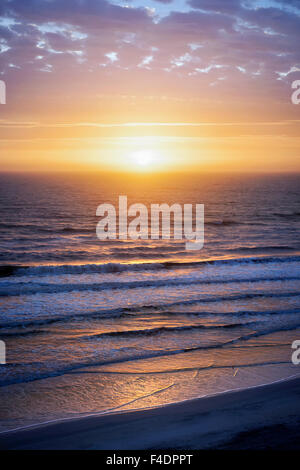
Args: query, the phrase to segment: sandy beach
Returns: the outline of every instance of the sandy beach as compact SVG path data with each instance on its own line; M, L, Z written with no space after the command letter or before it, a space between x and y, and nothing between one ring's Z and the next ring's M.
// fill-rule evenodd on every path
M288 380L241 391L228 392L213 396L146 410L93 416L46 424L35 427L5 433L0 436L0 449L102 449L106 450L147 449L289 449L296 449L300 434L300 377L295 377Z

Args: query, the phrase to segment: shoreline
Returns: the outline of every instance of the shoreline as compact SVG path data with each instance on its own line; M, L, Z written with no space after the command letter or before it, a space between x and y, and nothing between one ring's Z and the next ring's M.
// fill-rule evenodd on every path
M276 380L272 382L244 387L240 388L223 390L218 392L201 396L194 398L189 398L179 401L153 406L154 407L136 408L125 410L119 409L127 405L125 404L110 409L92 413L82 414L78 413L78 415L68 417L64 417L35 423L10 429L0 431L0 443L1 441L1 435L5 435L11 433L17 433L44 427L50 425L60 424L65 422L81 420L89 418L98 418L108 415L113 415L127 413L132 413L142 411L150 411L155 409L159 409L171 406L192 402L199 400L206 399L229 393L235 393L249 390L264 387L283 382L286 382L295 379L300 378L300 373L288 377Z
M65 418L0 432L0 449L88 449L121 450L158 448L205 449L230 448L230 449L251 448L251 443L258 445L257 436L261 434L266 448L272 447L273 438L277 449L292 444L293 438L298 442L300 437L300 374L286 379L281 379L270 384L258 385L244 389L228 390L211 395L152 408L124 411L111 411L78 417Z

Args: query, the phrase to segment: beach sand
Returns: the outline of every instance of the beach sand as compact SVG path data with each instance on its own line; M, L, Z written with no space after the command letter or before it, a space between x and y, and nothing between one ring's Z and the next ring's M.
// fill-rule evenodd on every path
M151 409L85 417L55 422L9 432L0 435L0 449L94 449L115 450L138 449L293 449L299 448L300 428L300 376L288 380L244 390L234 391Z

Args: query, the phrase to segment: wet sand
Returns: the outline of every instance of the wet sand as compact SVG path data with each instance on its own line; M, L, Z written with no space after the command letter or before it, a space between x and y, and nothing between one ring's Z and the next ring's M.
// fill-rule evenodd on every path
M115 450L138 449L294 449L300 448L300 376L288 380L244 390L231 391L216 395L151 409L76 418L8 432L0 435L0 449L94 449Z

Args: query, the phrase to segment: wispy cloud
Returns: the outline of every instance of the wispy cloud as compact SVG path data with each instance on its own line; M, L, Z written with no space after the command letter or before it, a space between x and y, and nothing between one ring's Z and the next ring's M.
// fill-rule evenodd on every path
M300 119L289 120L267 121L248 121L226 122L147 122L137 122L115 123L80 122L64 123L47 123L0 120L0 127L9 128L73 128L80 127L82 128L87 127L108 129L113 128L158 127L210 127L243 126L283 126L294 125L300 123Z

